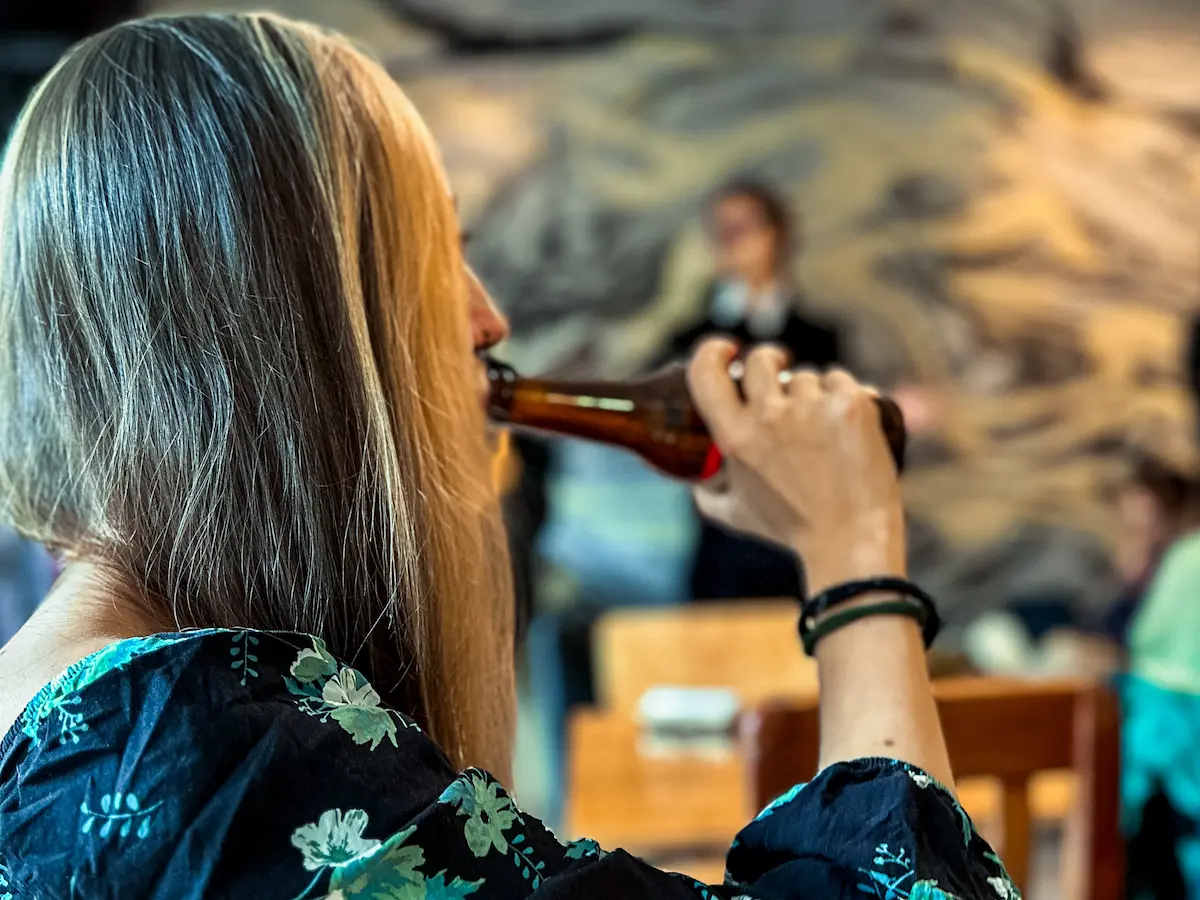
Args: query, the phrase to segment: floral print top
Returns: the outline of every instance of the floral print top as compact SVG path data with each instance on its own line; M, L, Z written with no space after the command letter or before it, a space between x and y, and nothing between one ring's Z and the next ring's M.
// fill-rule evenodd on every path
M890 760L863 760L834 766L782 796L742 830L729 852L726 883L710 886L656 869L621 850L606 851L587 839L563 844L537 820L520 812L502 786L481 770L454 773L443 753L404 715L384 707L366 678L333 658L320 640L299 635L211 630L122 641L75 664L38 693L0 745L0 900L184 900L188 898L246 898L250 900L490 900L494 898L700 898L704 900L861 897L891 900L1014 900L1018 891L958 804L925 773Z

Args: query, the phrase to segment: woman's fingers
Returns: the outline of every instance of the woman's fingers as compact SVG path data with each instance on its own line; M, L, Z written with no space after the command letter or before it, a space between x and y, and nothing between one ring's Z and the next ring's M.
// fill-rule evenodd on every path
M732 342L722 338L709 338L699 344L687 369L688 386L692 399L712 438L720 449L728 455L745 441L747 413L736 386L728 371L729 366L737 354L737 346Z
M761 406L782 400L784 396L784 388L780 380L781 373L789 366L789 357L785 350L775 345L763 345L754 349L747 357L745 363L745 371L742 381L743 389L747 402L754 406Z

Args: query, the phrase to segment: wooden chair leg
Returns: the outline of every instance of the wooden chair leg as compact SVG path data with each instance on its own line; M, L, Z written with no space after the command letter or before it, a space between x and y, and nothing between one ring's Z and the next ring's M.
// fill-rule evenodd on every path
M1028 890L1029 865L1031 840L1031 816L1028 793L1028 782L1024 780L1004 780L1002 784L1003 843L1002 858L1010 876L1022 893Z
M1078 895L1083 900L1121 900L1125 889L1125 845L1119 829L1120 783L1120 713L1116 695L1104 686L1098 686L1093 690L1082 694L1077 702L1074 733L1076 737L1075 756L1079 781L1078 796L1079 859L1082 883Z

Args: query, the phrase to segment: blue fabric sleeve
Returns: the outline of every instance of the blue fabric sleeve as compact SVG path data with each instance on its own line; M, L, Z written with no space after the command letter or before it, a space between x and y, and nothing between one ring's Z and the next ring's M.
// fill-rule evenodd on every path
M891 900L949 900L955 898L1015 900L1020 894L990 846L977 834L968 816L950 792L924 771L889 759L864 759L830 766L808 785L798 785L768 806L736 838L728 859L728 881L745 888L747 895L766 898L833 897L876 897Z

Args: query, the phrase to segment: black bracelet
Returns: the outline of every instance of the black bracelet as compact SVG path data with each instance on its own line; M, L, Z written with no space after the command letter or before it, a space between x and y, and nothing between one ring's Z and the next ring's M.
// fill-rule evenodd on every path
M819 619L830 610L843 603L866 594L882 592L896 594L909 598L924 610L925 615L922 627L924 642L927 649L931 647L941 628L941 621L933 599L916 585L905 579L890 577L882 577L844 583L830 588L804 602L799 623L799 633L802 640L816 627Z
M834 612L828 615L808 631L802 635L802 642L807 656L814 656L816 647L820 640L842 627L867 617L884 615L889 616L904 616L914 619L923 629L928 619L927 609L907 599L902 600L889 600Z

